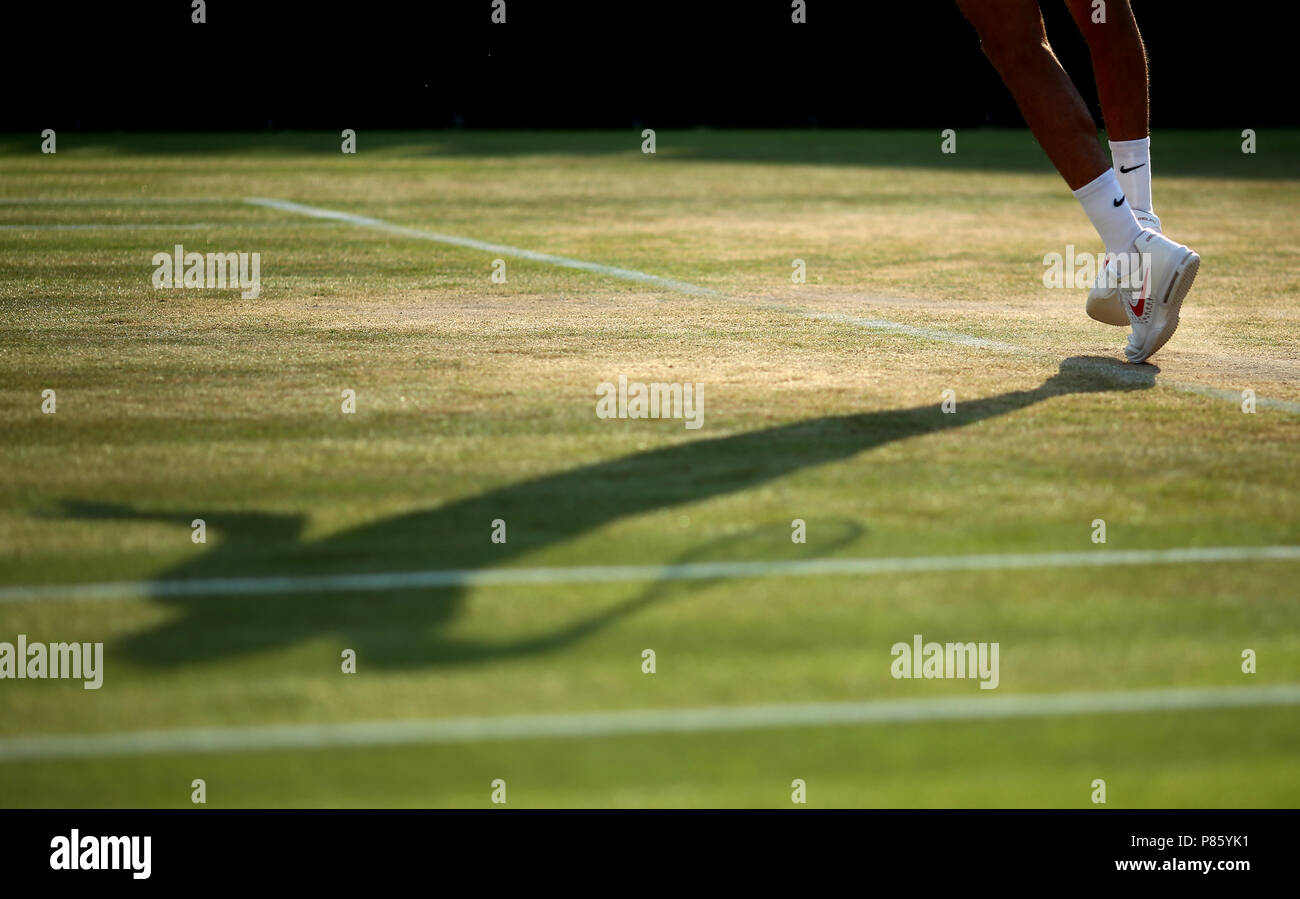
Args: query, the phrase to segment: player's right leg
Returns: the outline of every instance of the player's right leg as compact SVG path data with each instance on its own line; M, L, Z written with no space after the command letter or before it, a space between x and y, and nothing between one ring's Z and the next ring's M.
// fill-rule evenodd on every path
M1160 220L1153 212L1149 129L1149 91L1147 59L1140 32L1128 0L1112 0L1098 7L1093 0L1066 0L1070 12L1088 46L1117 179L1140 225L1162 232ZM1098 321L1119 326L1130 324L1110 270L1103 269L1089 294L1086 307L1088 315Z

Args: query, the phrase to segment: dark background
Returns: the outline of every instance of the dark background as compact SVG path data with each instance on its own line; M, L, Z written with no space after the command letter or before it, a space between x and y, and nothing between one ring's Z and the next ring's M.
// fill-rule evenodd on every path
M808 0L808 24L791 24L789 0L685 0L651 3L640 0L507 0L507 24L491 24L491 0L369 1L351 3L208 0L206 25L191 24L191 0L51 3L5 11L1 129L194 130L493 127L951 127L1022 124L1013 102L981 52L973 30L950 0ZM1256 127L1299 124L1293 39L1273 5L1133 0L1151 58L1153 127ZM1042 0L1050 40L1099 117L1087 49L1061 0Z

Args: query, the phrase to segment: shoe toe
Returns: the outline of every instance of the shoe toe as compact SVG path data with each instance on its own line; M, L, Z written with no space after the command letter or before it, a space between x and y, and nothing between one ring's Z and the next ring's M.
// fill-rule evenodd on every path
M1127 359L1130 363L1137 363L1143 361L1146 357L1144 346L1137 339L1137 335L1131 335L1124 349L1125 355Z

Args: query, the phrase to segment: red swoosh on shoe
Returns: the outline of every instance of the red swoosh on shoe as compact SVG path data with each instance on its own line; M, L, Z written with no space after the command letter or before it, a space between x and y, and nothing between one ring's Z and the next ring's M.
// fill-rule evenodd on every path
M1136 317L1141 318L1147 297L1147 291L1149 284L1150 271L1149 268L1145 274L1143 286L1137 304L1129 304L1130 309Z

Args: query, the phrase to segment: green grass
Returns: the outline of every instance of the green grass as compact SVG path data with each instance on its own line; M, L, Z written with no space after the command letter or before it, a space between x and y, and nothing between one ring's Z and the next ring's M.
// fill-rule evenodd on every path
M1168 231L1205 257L1179 331L1142 382L1119 382L1074 357L1121 358L1122 332L1087 320L1080 291L1043 288L1043 254L1101 249L1076 203L1025 133L962 132L955 157L940 155L937 132L659 132L656 156L641 155L639 133L361 133L356 157L341 155L335 134L61 135L55 157L28 136L0 135L0 226L0 276L0 585L460 568L1300 544L1299 415L1268 405L1247 416L1231 398L1247 387L1282 404L1300 402L1299 132L1261 132L1255 157L1232 131L1155 135L1155 205ZM892 680L889 646L912 637L1001 643L1001 694L1300 682L1299 562L193 598L0 603L0 639L104 641L108 660L102 691L67 682L0 681L0 738L151 729L981 695L974 682ZM1023 720L32 762L0 761L0 806L188 806L191 779L207 779L210 805L486 805L492 779L506 777L512 805L788 805L791 779L806 779L811 806L1088 806L1093 778L1106 778L1111 807L1300 804L1300 715L1284 707ZM690 281L720 292L703 298L509 257L507 284L490 282L492 254L246 205L250 196L274 197ZM631 379L703 382L706 422L597 420L595 386L622 373ZM197 251L261 253L263 291L153 290L151 256L178 243ZM870 329L789 310L890 321L1011 343L1009 353ZM52 224L162 225L152 230L33 230ZM342 649L358 651L358 674L339 673ZM808 544L790 543L791 519L807 521ZM656 649L659 673L641 674L642 649ZM938 413L943 390L956 390L958 414ZM207 520L207 544L190 542L191 519ZM341 390L357 391L357 414L340 414ZM507 520L508 543L489 541L492 519ZM40 413L43 389L57 390L57 414ZM1095 518L1107 520L1107 546L1090 541ZM1258 674L1240 671L1244 648L1258 653ZM807 284L790 283L794 258L807 262Z

